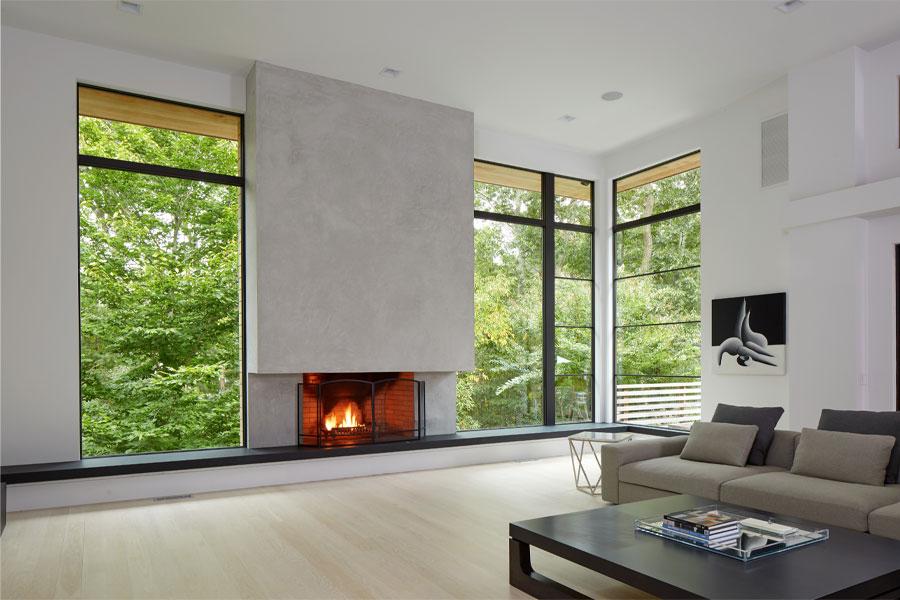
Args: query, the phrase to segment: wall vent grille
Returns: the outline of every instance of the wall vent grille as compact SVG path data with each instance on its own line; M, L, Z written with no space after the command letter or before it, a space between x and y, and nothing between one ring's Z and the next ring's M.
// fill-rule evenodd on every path
M787 182L789 178L788 114L783 114L762 122L761 127L761 186L765 188Z

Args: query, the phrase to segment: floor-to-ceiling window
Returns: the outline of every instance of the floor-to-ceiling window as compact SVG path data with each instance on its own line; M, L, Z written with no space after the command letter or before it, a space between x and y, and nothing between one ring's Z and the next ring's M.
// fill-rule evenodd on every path
M88 87L79 86L78 125L82 455L91 456L234 446L242 444L242 213L241 116Z
M700 153L697 152L615 180L613 189L614 247L613 282L615 307L613 332L615 421L676 428L684 428L700 418L701 383L700 376Z
M476 160L474 190L475 266L475 371L458 374L458 429L468 430L593 421L594 334L593 237L593 182L484 162Z

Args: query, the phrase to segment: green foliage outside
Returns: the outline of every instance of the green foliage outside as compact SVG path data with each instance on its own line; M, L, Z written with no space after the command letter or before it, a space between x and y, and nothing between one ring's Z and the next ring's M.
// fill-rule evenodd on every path
M543 423L542 255L543 229L537 226L511 224L475 219L475 371L458 375L457 394L457 426L462 430L538 425ZM540 217L540 193L475 182L474 189L476 206L492 212ZM591 330L587 328L557 328L557 376L591 374ZM556 242L557 275L591 279L591 235L577 232L559 231ZM590 326L591 299L589 282L557 279L556 324ZM557 378L558 421L583 420L584 408L572 405L589 403L590 387L584 378ZM579 223L589 219L590 209L587 203L558 198L556 209L556 220Z
M655 376L674 375L700 376L700 323L622 328L616 330L616 374ZM661 274L621 279L616 283L616 324L620 326L700 320L700 268L691 268ZM700 265L700 213L694 213L617 233L615 243L617 277L627 277L652 272ZM617 222L624 222L700 202L700 171L697 169L620 193L617 198ZM619 383L656 382L647 378L619 378Z
M475 219L475 371L458 374L458 428L464 430L542 424L542 229L535 226L507 224ZM590 328L591 314L591 283L558 277L591 279L592 236L578 232L556 231L556 324L576 327L556 327L556 422L585 421L583 405L591 401L592 365ZM647 383L677 381L665 376L678 375L700 376L700 324L686 324L619 328L616 332L616 373L639 376L617 378L618 383ZM617 281L616 306L617 326L700 320L700 271L696 267L663 274L634 277ZM616 278L700 265L700 214L694 214L622 232L615 236ZM618 223L694 204L700 200L700 171L694 170L621 193L617 199ZM476 182L474 187L476 208L492 212L540 218L540 194ZM590 203L557 197L554 218L559 222L590 224Z
M82 435L83 455L90 456L240 445L240 188L97 168L82 168L79 175ZM236 142L84 117L79 119L79 152L86 154L228 174L239 173L239 150Z

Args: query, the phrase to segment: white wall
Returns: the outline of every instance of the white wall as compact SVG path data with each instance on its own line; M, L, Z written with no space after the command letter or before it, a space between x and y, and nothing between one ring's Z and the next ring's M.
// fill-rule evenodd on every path
M869 52L866 56L864 67L865 138L866 182L873 182L900 176L900 146L898 116L900 77L900 40Z
M858 47L853 47L811 63L797 67L789 73L791 199L800 199L900 176L900 153L898 135L898 79L900 75L900 40L868 52Z
M604 189L608 197L612 179L697 149L701 150L702 227L701 232L702 279L701 284L702 374L703 387L702 415L709 419L717 402L744 405L781 406L788 410L788 380L790 376L740 376L718 375L712 371L715 360L710 338L711 300L716 298L785 291L788 283L788 271L786 262L787 242L780 228L782 209L788 193L786 184L762 190L760 183L760 126L762 121L787 110L787 83L782 79L708 117L677 127L604 156L605 173L609 183ZM780 426L786 426L789 418L783 418ZM792 371L788 355L788 374Z
M900 214L870 219L868 223L868 313L867 318L868 338L866 354L868 360L866 408L873 410L895 410L897 396L895 371L898 358L896 354L896 301L897 297L895 267L895 245L900 243Z
M525 168L590 180L597 180L602 173L602 166L598 155L511 134L476 127L475 136L475 158ZM573 122L562 126L577 126Z
M900 152L898 148L898 75L900 71L900 41L868 52L856 47L796 68L790 74L790 121L791 201L785 209L784 227L789 231L790 286L789 293L790 401L793 427L816 426L821 408L895 410L895 361L894 336L893 243L900 238L900 219L886 216L900 212Z
M860 48L852 47L833 55L792 70L789 75L789 104L792 109L789 122L790 186L792 200L857 185L863 181L862 146L863 132L861 79L864 53Z
M825 408L840 409L866 409L865 390L861 384L866 370L866 306L865 301L868 224L864 219L848 218L795 228L789 232L789 252L785 257L790 267L790 282L788 288L788 337L790 385L790 422L792 428L817 427L821 410Z
M244 79L14 29L2 27L2 216L2 340L2 395L0 399L0 419L2 423L1 461L5 465L80 459L77 192L76 83L82 82L237 111L244 110Z

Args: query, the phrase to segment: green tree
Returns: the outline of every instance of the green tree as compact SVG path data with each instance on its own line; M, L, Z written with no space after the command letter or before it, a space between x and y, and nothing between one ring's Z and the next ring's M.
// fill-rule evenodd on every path
M463 430L542 424L543 365L542 360L542 228L475 220L475 371L458 374L458 427ZM619 325L678 322L700 320L700 271L694 267L657 275L641 276L650 272L697 266L700 261L700 214L694 214L617 233L615 241L616 277L630 277L617 282L616 319ZM568 278L592 278L592 235L579 232L557 230L555 242L556 283L555 314L556 328L557 421L578 420L577 396L591 398L592 353L591 348L591 283ZM639 379L619 378L620 383L671 382L663 375L700 375L700 324L685 324L621 328L616 331L616 372L640 375ZM627 221L693 204L701 197L699 169L626 191L617 197L618 221ZM540 218L540 193L475 182L475 205L478 210ZM555 215L558 221L586 224L590 222L590 204L582 200L556 198Z
M81 168L79 175L81 332L82 336L82 416L83 452L86 456L229 446L240 444L240 189L236 187L99 168ZM227 174L239 172L237 142L84 117L79 119L79 147L80 153Z

